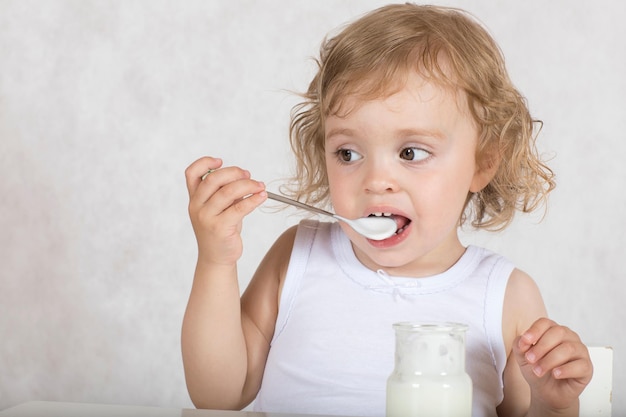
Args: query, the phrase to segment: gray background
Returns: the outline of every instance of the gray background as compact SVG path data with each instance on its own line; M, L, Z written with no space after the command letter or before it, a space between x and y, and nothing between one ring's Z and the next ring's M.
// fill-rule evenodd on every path
M186 210L187 199L183 171L190 162L205 154L224 157L225 163L244 166L274 189L291 170L287 133L289 108L297 101L291 91L303 91L314 71L312 60L325 33L384 2L378 1L190 1L0 0L0 409L31 399L191 407L184 381L180 350L180 326L192 279L196 247ZM528 99L533 114L546 122L538 146L550 156L559 180L543 222L540 214L520 217L502 234L464 233L464 242L483 244L508 256L537 280L552 317L577 330L586 343L615 347L614 415L626 415L626 393L624 267L626 236L626 163L626 7L619 1L534 0L515 2L470 0L436 3L461 6L481 18L504 50L513 80ZM244 223L245 252L241 264L241 281L244 286L264 253L282 230L299 219L293 211L275 213L267 207L252 214Z

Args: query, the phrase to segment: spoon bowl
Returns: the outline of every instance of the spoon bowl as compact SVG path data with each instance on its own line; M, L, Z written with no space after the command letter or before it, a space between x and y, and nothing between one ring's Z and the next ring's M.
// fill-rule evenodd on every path
M364 217L356 219L348 219L324 210L288 198L271 192L267 192L268 198L303 209L316 213L332 217L345 223L350 226L353 230L371 240L383 240L394 235L397 229L396 222L392 219L388 217Z

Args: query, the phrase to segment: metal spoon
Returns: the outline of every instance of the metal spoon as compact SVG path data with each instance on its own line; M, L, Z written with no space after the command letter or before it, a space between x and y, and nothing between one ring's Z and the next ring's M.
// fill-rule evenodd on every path
M316 213L332 217L349 225L353 230L369 239L376 240L382 240L392 236L397 231L397 226L394 220L388 217L365 217L351 220L321 209L285 197L271 192L267 192L268 198Z
M350 226L353 230L371 240L383 240L392 236L397 230L397 225L393 219L386 217L367 217L351 220L329 212L268 191L268 198L300 208L319 214L329 216L344 222ZM201 178L202 182L210 174L216 169L209 169Z

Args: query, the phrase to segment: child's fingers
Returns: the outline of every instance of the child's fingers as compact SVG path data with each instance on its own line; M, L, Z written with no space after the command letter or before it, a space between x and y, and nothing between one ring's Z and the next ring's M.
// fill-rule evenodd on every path
M253 194L250 194L243 198L239 199L228 208L223 214L225 221L240 221L245 216L249 214L253 211L267 199L267 194L264 189L264 184L260 183L261 190Z
M242 217L249 213L266 199L264 194L259 198L252 198L265 191L265 185L261 182L256 181L248 178L242 178L231 182L219 188L215 193L211 195L211 215L224 214L223 220L227 221L230 220L237 221ZM230 216L234 216L231 220Z
M198 177L194 180L193 178L189 181L197 181L197 184L191 192L190 197L189 207L191 211L201 210L210 198L214 214L218 214L229 206L236 200L244 196L258 191L258 184L255 180L250 180L250 173L238 167L226 167L213 171L202 180L201 177L208 171L201 171L203 174L199 176L197 171L190 174ZM251 191L242 190L246 183L251 189ZM216 195L226 195L226 198L216 199ZM239 181L243 181L243 183L237 184ZM216 206L216 202L222 203ZM228 203L224 201L230 199Z
M193 194L198 186L202 181L202 176L210 170L219 169L222 165L222 160L219 158L207 157L203 157L193 162L185 171L186 182L188 191L190 196Z
M565 342L578 342L579 340L577 335L567 327L558 325L555 325L548 328L534 344L528 349L528 353L532 353L537 357L541 357L545 355L557 346Z
M517 356L518 363L521 365L527 365L532 369L535 374L543 374L546 368L538 365L538 363L544 356L558 345L562 340L561 327L557 325L554 321L544 318L540 318L532 324L529 329L517 338L515 352Z
M588 350L575 332L548 319L539 319L519 339L518 346L525 362L529 364L534 374L540 377L551 371L556 378L566 378L562 375L579 372L578 376L583 376L590 370L584 368L590 365Z
M553 372L556 377L560 373L559 368L579 360L586 360L588 354L585 346L581 343L577 341L563 341L544 353L542 349L532 349L525 355L528 362L531 364L533 373L539 377L541 377L548 372Z
M588 384L592 377L593 373L593 365L591 361L585 358L579 358L568 362L553 369L552 374L555 379L571 379L576 380L584 386Z
M536 345L541 338L547 333L549 329L550 329L559 325L552 320L545 318L540 318L533 323L531 327L524 332L518 339L518 348L523 352L525 352L532 347Z

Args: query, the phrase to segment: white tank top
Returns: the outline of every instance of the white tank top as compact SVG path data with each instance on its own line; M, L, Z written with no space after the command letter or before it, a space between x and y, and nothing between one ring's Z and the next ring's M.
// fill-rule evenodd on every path
M337 224L305 220L299 225L279 305L278 317L261 387L254 405L255 411L385 417L386 380L394 367L395 335L391 324L401 321L449 321L466 323L469 327L466 337L466 368L473 381L473 417L496 416L496 407L503 399L502 373L506 362L502 333L502 313L504 293L513 265L504 258L485 249L469 246L460 260L447 271L428 278L389 277L383 270L372 271L361 264L355 256L350 241Z

